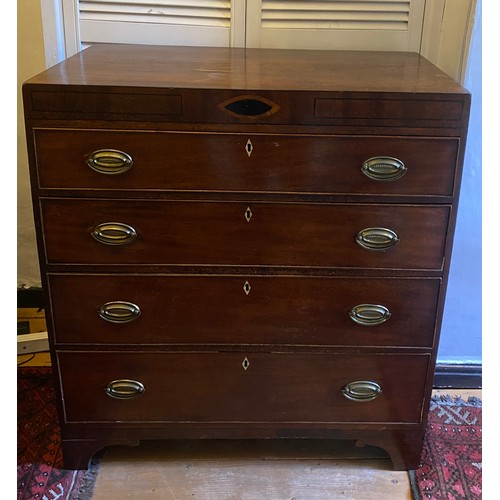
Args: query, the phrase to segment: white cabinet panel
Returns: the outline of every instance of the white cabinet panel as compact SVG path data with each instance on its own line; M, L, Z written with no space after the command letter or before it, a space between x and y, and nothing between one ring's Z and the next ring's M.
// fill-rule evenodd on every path
M253 47L322 49L419 51L425 0L410 0L406 1L388 0L339 1L333 0L300 1L280 0L252 0L247 3L247 46Z

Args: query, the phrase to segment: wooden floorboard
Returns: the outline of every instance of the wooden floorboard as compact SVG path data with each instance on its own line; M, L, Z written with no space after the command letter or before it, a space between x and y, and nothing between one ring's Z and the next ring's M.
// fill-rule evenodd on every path
M384 451L373 447L358 448L352 442L321 440L284 440L234 441L218 440L194 441L144 441L138 447L117 446L107 448L102 454L92 500L150 499L173 500L327 500L335 499L376 500L410 500L411 496L408 475L406 471L393 471L391 462ZM51 366L49 353L18 355L18 362L28 366ZM433 394L445 394L467 398L471 396L482 397L482 390L446 390L435 390ZM38 314L32 319L37 321L36 328L43 328Z
M244 500L287 499L322 500L338 498L349 499L411 499L407 472L393 471L389 458L370 458L370 452L353 451L353 445L339 446L339 442L320 441L303 444L293 442L279 443L273 442L253 444L249 449L242 441L218 442L194 442L184 446L167 441L162 442L144 443L135 448L116 447L108 449L101 460L101 464L94 491L93 500L110 500L122 498L201 499L206 500L239 499Z

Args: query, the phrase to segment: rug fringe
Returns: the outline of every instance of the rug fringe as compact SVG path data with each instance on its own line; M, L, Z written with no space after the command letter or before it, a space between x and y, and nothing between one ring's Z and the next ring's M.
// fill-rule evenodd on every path
M445 394L443 395L436 395L432 396L431 401L437 404L447 405L468 406L478 407L482 407L482 400L475 396L469 396L467 400L463 400L461 396L453 396Z
M98 473L100 464L100 455L91 460L88 468L84 476L82 483L79 488L74 497L74 500L91 500L93 495L93 491Z

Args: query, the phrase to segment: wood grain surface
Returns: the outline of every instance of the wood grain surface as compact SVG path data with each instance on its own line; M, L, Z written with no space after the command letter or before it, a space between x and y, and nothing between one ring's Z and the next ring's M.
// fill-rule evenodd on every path
M205 191L260 192L394 195L420 195L424 203L429 195L453 196L455 164L459 145L456 139L410 138L385 136L377 137L356 136L255 134L147 132L88 130L40 129L35 131L35 139L40 188L145 191ZM100 174L90 168L86 163L91 153L102 149L119 150L131 156L133 167L123 174L111 175ZM361 168L364 161L378 156L399 158L408 169L402 178L390 182L376 181L363 174ZM246 148L250 140L251 151L248 155Z
M356 205L271 203L159 201L43 199L41 203L43 224L45 229L45 246L49 263L84 264L173 264L271 266L292 266L438 270L442 269L450 209L445 205ZM120 223L133 227L138 235L136 240L123 246L106 245L98 242L90 235L99 224ZM389 249L376 251L364 249L354 239L360 230L376 227L391 229L398 235L399 241Z
M187 276L118 274L50 274L49 279L54 317L55 343L60 344L101 345L148 345L161 344L232 345L239 343L247 345L288 345L416 347L430 348L432 344L437 301L441 282L440 278L381 278L274 276ZM349 310L360 304L383 304L392 316L382 324L367 326L356 323L349 317ZM97 313L102 306L115 301L123 301L134 304L140 309L140 316L128 323L114 323L105 320Z
M396 52L327 51L185 47L149 46L147 53L140 45L95 45L30 80L29 84L87 86L92 85L126 87L157 87L267 90L273 88L284 90L297 90L367 92L399 92L464 94L464 89L448 77L443 72L416 53Z

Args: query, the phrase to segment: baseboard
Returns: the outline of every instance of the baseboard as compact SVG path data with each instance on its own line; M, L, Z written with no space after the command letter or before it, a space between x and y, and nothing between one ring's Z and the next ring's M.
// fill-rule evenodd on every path
M47 332L40 332L36 333L19 335L17 337L17 355L24 354L49 351L48 335Z
M434 381L434 388L439 389L451 388L456 389L482 389L482 364L441 364L438 362L436 366Z

